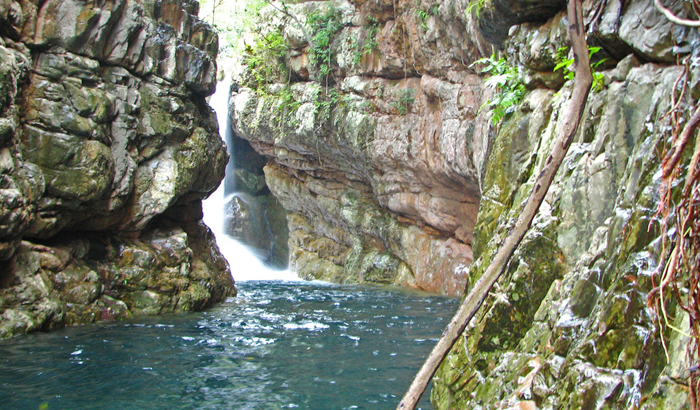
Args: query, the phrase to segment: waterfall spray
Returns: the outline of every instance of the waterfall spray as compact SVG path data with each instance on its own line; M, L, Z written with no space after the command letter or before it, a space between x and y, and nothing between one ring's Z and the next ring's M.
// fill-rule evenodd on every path
M210 197L203 201L203 219L213 232L221 252L227 260L231 268L232 275L236 281L259 280L300 280L295 274L288 270L274 270L269 268L256 256L255 251L231 237L224 232L226 196L226 188L233 189L232 185L224 181ZM228 100L231 80L227 77L217 84L217 90L210 100L210 104L216 113L220 131L230 132L230 125L228 119ZM235 171L235 164L232 156L226 169L227 177Z

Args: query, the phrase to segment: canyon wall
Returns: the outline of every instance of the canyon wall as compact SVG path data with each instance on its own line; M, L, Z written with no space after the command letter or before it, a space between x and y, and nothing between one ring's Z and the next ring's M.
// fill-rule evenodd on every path
M460 16L444 21L433 16L426 20L427 35L410 3L401 2L394 10L391 3L341 3L307 2L287 5L287 14L270 6L262 11L260 41L249 50L249 74L231 98L230 114L235 136L246 140L262 155L272 159L264 168L267 185L287 211L290 240L290 265L300 276L338 282L393 283L451 295L461 295L466 284L467 268L472 259L471 242L480 195L479 183L489 131L487 117L478 114L482 101L481 78L468 70L478 45L473 43ZM331 39L326 55L312 52L307 38L320 33ZM305 28L297 23L311 15L316 16L317 29ZM455 4L442 3L446 20Z
M459 296L479 279L527 198L561 124L572 83L565 68L554 71L557 64L569 58L565 1L488 0L484 1L333 1L273 4L262 11L257 42L248 46L247 73L233 92L230 115L236 137L245 140L268 161L264 169L267 186L288 212L291 266L303 276L341 282L390 283ZM435 408L688 408L688 379L693 363L687 356L689 318L667 294L662 315L655 298L674 230L662 231L660 164L673 136L699 98L698 31L673 25L655 9L653 0L615 1L584 1L589 46L600 47L593 58L598 74L579 132L532 227L486 303L436 375L432 398ZM681 2L662 2L680 16L692 16ZM490 85L512 75L515 82L495 90ZM518 97L512 105L505 100L509 86ZM475 63L497 51L503 57Z
M228 156L218 133L217 118L204 99L215 90L218 39L211 27L197 19L197 2L120 0L110 1L1 1L0 6L0 247L0 336L93 321L204 308L235 293L228 265L219 252L209 229L201 223L201 200L210 194L222 179Z

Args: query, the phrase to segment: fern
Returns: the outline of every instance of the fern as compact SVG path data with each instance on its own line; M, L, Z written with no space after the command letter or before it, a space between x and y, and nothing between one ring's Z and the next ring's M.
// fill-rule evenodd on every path
M575 58L567 58L569 51L569 47L562 47L557 50L556 57L557 64L553 70L555 72L562 69L564 73L564 78L567 80L573 80L574 76L573 65L575 62ZM608 59L604 58L594 63L591 64L591 68L593 79L593 83L591 88L593 92L600 92L604 87L604 74L594 71ZM600 51L601 47L596 47L588 46L589 54L589 60L591 60L594 54Z
M333 6L329 6L324 13L317 11L307 16L307 24L311 27L312 33L312 47L310 55L312 63L318 66L319 80L326 79L332 70L332 59L331 46L334 36L343 28L340 18L338 9Z
M523 76L518 68L510 65L503 57L496 59L495 54L489 57L480 59L473 63L470 67L482 64L486 66L480 72L484 74L490 74L490 77L485 81L485 85L494 91L494 95L493 99L488 101L481 106L480 110L487 106L491 110L492 114L492 124L495 126L499 124L508 113L512 112L517 105L521 102L526 90L523 81Z

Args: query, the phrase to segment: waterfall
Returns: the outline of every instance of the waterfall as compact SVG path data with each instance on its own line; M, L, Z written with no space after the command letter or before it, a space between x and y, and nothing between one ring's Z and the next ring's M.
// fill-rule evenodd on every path
M225 205L235 193L225 196L226 191L231 191L235 187L223 180L219 187L210 197L203 201L203 219L213 232L221 252L227 260L231 268L232 275L236 281L261 280L300 280L291 270L273 270L266 266L257 256L254 249L250 248L224 233L225 213ZM228 119L228 100L231 82L228 76L217 84L217 90L210 100L210 104L216 113L220 132L230 132L230 127ZM232 174L235 169L232 155L226 170L227 176Z

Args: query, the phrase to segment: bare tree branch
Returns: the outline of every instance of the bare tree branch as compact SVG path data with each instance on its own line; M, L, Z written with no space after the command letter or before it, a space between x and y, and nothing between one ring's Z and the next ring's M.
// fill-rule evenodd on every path
M700 20L692 20L680 18L673 14L670 10L666 8L661 4L660 0L654 0L654 4L657 10L663 14L667 19L673 23L684 26L689 27L700 28Z
M575 58L575 76L572 96L566 107L564 122L559 134L529 197L513 228L503 242L492 261L463 302L424 364L414 379L410 387L399 404L396 410L413 410L439 366L465 329L471 319L481 306L490 290L501 275L517 247L527 232L575 135L579 125L592 83L592 77L586 40L581 0L568 0L568 9L569 31Z
M700 106L699 104L694 113L686 124L677 141L676 141L667 155L664 159L662 165L663 177L668 178L676 167L690 138L700 123Z

